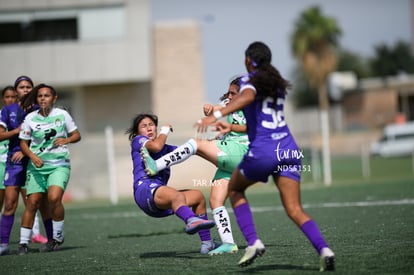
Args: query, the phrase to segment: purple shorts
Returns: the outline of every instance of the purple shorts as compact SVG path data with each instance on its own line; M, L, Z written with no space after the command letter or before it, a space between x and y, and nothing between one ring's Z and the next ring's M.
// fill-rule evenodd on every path
M7 186L16 186L21 187L25 186L26 178L27 165L26 164L18 163L13 163L8 161L6 165L5 172L4 185Z
M280 176L284 176L300 182L301 166L301 158L303 158L302 152L298 148L293 138L290 135L278 140L255 141L249 145L249 149L238 167L241 173L249 180L257 182L267 182L270 175L271 176L277 177Z
M151 179L145 179L139 181L137 186L134 186L134 198L136 203L143 212L152 217L160 218L170 216L174 214L173 209L162 210L157 208L154 201L154 195L156 191L160 186L165 186L157 180Z

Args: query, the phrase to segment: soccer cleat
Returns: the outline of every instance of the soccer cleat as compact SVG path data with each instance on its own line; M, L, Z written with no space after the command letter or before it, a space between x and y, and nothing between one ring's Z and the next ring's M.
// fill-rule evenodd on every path
M28 245L26 244L20 244L19 246L16 254L19 255L24 255L28 254L29 250Z
M48 239L39 233L39 234L32 236L31 241L32 239L32 243L39 243L44 244L48 242Z
M56 251L60 250L61 246L62 245L64 241L63 240L60 242L54 239L50 241L49 241L45 244L42 245L39 249L40 252L49 252Z
M257 256L262 256L265 252L265 247L263 243L258 238L252 246L248 246L245 250L245 253L238 263L240 267L244 267L249 265L253 263L253 262Z
M186 233L189 234L194 234L203 229L208 229L215 226L215 222L212 220L205 220L197 217L193 217L188 220L187 223L185 230Z
M0 244L0 256L3 255L8 255L10 252L8 244Z
M320 259L320 272L327 271L334 271L335 269L335 256L333 252L330 248L326 247L321 250Z
M141 157L144 162L145 170L146 174L149 176L153 176L157 174L157 168L155 160L151 157L146 147L144 146L142 146L140 151Z
M214 249L220 246L220 243L218 243L213 240L208 240L210 241L202 241L200 252L200 254L204 254L203 255L207 254Z
M225 254L230 253L228 254L236 253L238 252L238 248L236 244L227 243L223 243L223 244L207 253L212 256L214 255L218 255Z

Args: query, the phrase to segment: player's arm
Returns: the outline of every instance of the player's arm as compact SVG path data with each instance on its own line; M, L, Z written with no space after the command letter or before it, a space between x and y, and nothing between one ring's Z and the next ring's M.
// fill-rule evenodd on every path
M19 134L20 130L20 127L17 128L10 131L8 131L2 126L0 126L0 141L8 140L14 136Z
M225 121L220 121L220 120L215 123L215 126L220 133L220 135L223 135L230 132L246 133L247 131L247 127L246 125L232 124Z
M227 115L238 110L242 109L254 101L256 93L252 88L247 87L243 90L242 94L234 99L221 110L214 111L212 115L203 118L197 121L196 125L198 132L206 132L209 125L213 124L215 122L222 117Z
M220 103L216 105L211 105L213 104L208 103L203 106L203 111L205 115L205 116L209 116L209 115L213 114L214 111L220 110L226 106L230 101L230 99L226 98L224 98Z
M148 151L152 153L156 153L160 151L164 146L166 143L168 135L173 130L171 126L172 125L166 125L161 127L159 135L154 139L152 140L148 140L144 145L148 150Z
M213 112L217 110L220 110L224 107L218 104L219 105L213 105L209 103L208 103L203 106L203 111L205 116L209 116L209 115L213 114Z
M230 131L241 133L246 133L247 131L247 126L245 125L234 124L230 124Z
M34 165L39 168L40 167L43 165L43 161L35 154L31 151L29 146L30 140L26 140L22 139L20 141L21 152L22 151L24 155L28 156Z
M56 146L59 146L71 143L75 143L81 140L81 136L79 131L77 129L73 131L67 134L69 135L65 138L56 138L54 142L55 147Z
M256 94L254 90L250 88L247 88L243 90L243 91L240 95L235 98L230 102L225 107L220 110L221 116L225 116L231 113L242 109L254 101L255 97ZM218 116L216 113L215 117Z

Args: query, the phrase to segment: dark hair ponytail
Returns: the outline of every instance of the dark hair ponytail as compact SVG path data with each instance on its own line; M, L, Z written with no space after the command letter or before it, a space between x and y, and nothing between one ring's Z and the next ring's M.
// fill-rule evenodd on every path
M245 52L245 56L250 58L252 66L256 69L250 74L250 80L252 84L256 87L257 91L257 95L263 98L270 96L274 99L275 105L277 101L278 93L287 93L287 89L291 87L291 83L283 78L279 72L271 63L272 56L270 48L262 42L252 42L248 47Z

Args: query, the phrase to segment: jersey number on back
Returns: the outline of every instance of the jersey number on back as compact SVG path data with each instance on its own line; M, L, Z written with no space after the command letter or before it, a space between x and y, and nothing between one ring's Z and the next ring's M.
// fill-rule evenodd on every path
M286 125L286 121L285 123L284 118L283 111L281 110L278 111L271 107L274 106L274 99L270 97L268 97L262 101L262 112L267 115L271 115L271 120L262 120L261 125L265 128L271 129L275 129L278 127L282 127Z

